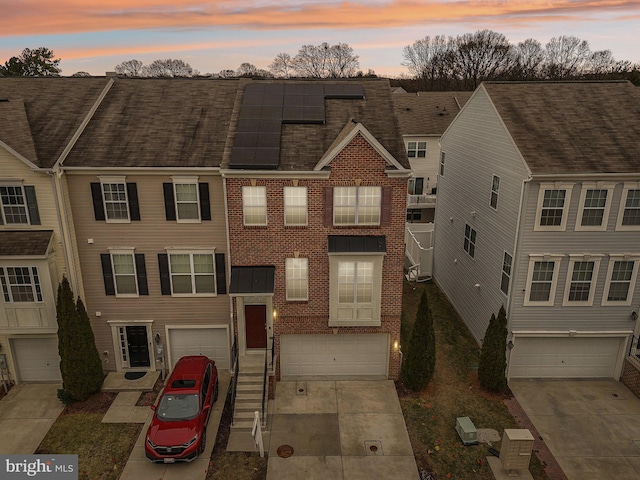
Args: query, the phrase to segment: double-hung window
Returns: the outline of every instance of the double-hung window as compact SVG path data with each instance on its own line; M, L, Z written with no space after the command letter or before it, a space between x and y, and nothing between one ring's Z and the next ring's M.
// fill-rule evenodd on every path
M211 220L211 215L209 193L209 182L199 182L199 177L195 176L191 177L187 176L171 176L172 182L163 183L163 188L166 220L174 220L178 223L198 223Z
M26 302L42 302L43 298L41 286L37 267L17 266L12 267L0 267L0 281L2 285L2 289L3 297L5 302L19 303Z
M640 230L640 182L625 182L624 187L622 192L621 203L616 226L616 230Z
M600 257L577 255L571 255L567 275L567 280L565 288L563 305L590 306L593 304L593 300L595 289L594 283L597 278L600 261Z
M542 183L540 186L536 216L536 222L534 226L534 230L545 231L564 231L566 227L570 197L572 189L572 185L558 184L559 185Z
M283 188L284 204L284 223L288 226L302 226L307 225L307 186L288 186Z
M135 264L133 252L122 252L120 253L111 253L111 258L113 270L115 289L116 295L138 295Z
M512 256L506 252L504 252L502 271L501 280L501 285L500 287L502 292L506 295L508 295L511 276L512 266Z
M266 186L243 186L242 189L243 214L245 226L263 226L267 225L267 209Z
M125 182L106 182L101 184L103 196L106 218L109 221L129 221L129 216L126 186Z
M174 181L174 186L177 217L177 221L200 221L200 213L198 193L198 186L197 182L178 182Z
M382 189L378 186L349 186L347 187L334 187L333 192L333 221L334 225L380 225L381 211Z
M607 278L603 294L602 305L631 305L637 278L640 261L640 256L633 256L611 255L609 259Z
M607 227L612 195L615 184L599 182L583 182L580 199L580 208L576 221L575 230L580 231L605 231Z
M308 258L286 258L286 297L287 301L304 301L308 300Z
M216 295L216 290L214 256L214 252L200 252L196 253L178 252L169 252L168 256L169 260L169 271L171 282L172 295Z
M5 184L0 186L0 225L40 225L40 220L34 186L24 186L20 184Z
M427 150L427 141L409 141L407 144L407 152L409 158L425 158Z
M500 177L493 175L492 178L490 205L493 209L497 210L499 190L500 186Z
M140 220L140 215L138 203L137 188L136 183L127 183L124 176L99 176L100 182L92 182L91 187L95 219L98 220L103 220L109 223L128 223L131 221Z
M475 257L476 237L476 230L470 227L467 223L465 226L464 244L463 242L464 249L469 255L469 256L473 258Z
M105 254L101 254L101 259L105 289L105 295L114 295L118 297L137 297L140 295L148 295L148 289L146 273L145 254L136 254L133 247L115 247L109 249L109 253Z
M558 269L562 256L558 255L531 255L530 257L527 284L525 291L524 306L530 305L553 306L554 302L555 293L557 285Z

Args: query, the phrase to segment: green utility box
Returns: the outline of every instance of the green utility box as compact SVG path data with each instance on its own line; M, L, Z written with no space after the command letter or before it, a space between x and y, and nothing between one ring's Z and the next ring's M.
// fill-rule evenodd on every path
M456 424L455 428L462 441L464 445L473 445L478 444L477 434L477 430L473 423L469 417L458 417L456 420Z

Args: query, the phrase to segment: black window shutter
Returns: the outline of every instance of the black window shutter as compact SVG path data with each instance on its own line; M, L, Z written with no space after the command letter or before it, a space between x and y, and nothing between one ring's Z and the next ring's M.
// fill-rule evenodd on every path
M133 221L139 221L140 217L138 197L137 190L137 183L126 183L128 201L129 205L130 219Z
M390 224L391 210L393 187L386 186L382 187L381 210L381 220L380 222L382 226L387 226Z
M210 202L209 191L209 183L198 183L199 190L200 210L201 220L206 221L211 220Z
M30 219L30 224L35 225L39 225L41 224L37 202L35 190L35 186L24 186L25 195Z
M0 225L3 225L3 214L4 213L0 212ZM0 201L0 208L2 208L1 203Z
M163 183L164 197L166 220L176 220L176 212L174 196L173 183Z
M326 187L324 190L324 226L333 226L333 187Z
M145 254L135 254L135 260L137 276L138 290L139 295L149 295L148 289L147 276L146 271L145 258Z
M105 295L116 295L114 280L112 271L111 258L110 254L101 254L101 259L103 275L105 290Z
M171 295L171 284L169 271L168 254L158 254L159 271L160 275L161 291L162 295Z
M91 191L92 195L94 212L95 220L99 221L101 220L105 220L105 214L102 195L102 190L100 182L91 182Z
M226 285L226 280L225 257L225 253L216 253L215 256L216 283L216 288L217 294L227 294Z

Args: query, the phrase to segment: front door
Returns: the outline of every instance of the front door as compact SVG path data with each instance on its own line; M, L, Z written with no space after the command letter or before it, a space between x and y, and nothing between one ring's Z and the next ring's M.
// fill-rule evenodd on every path
M265 349L267 344L266 323L266 305L245 305L245 312L246 338L246 347L249 349Z
M149 367L150 363L147 334L147 330L146 326L127 326L126 331L129 359L129 366L133 368L140 367Z

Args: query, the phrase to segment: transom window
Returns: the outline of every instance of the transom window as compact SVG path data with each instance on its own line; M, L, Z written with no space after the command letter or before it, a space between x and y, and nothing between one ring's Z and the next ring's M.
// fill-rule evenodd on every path
M530 302L547 302L551 301L551 294L555 268L555 261L535 261L533 268L533 273L531 281L529 299Z
M594 270L595 263L592 261L576 261L573 265L570 284L569 288L568 299L569 302L589 302Z
M133 253L112 253L111 256L114 277L115 291L116 295L138 295L136 271L134 257Z
M334 220L334 225L380 225L381 203L381 187L377 186L352 186L350 187L334 187L334 204L333 208Z
M0 186L0 202L2 206L2 215L4 219L4 223L8 225L13 224L29 224L29 221L25 197L22 186Z
M129 214L127 198L126 184L124 183L105 182L101 184L105 209L106 219L111 220L129 220Z
M169 253L169 264L172 292L174 294L215 294L215 280L214 257L213 253Z
M286 261L286 299L289 301L303 301L308 300L308 258L288 258Z
M501 281L501 291L506 295L508 294L511 274L512 266L512 256L505 252L504 253Z
M640 226L640 189L629 189L627 192L622 219L622 226Z
M15 303L26 302L43 302L43 297L37 267L0 267L0 280L2 284L3 295L5 302L11 302Z
M500 177L493 175L492 180L492 182L490 204L493 209L497 209L498 199L500 184Z
M244 225L249 226L255 225L258 226L262 226L267 225L267 211L266 188L265 186L243 186L242 190Z
M198 191L198 182L188 183L177 182L174 179L174 188L176 207L177 221L192 220L200 221L200 211Z
M407 145L407 152L409 158L425 158L427 149L427 141L410 141Z
M368 262L356 261L354 262L340 262L338 266L339 303L372 303L373 281L373 262Z
M305 186L299 187L292 186L283 188L284 200L284 217L285 225L307 225L307 187Z
M475 256L476 232L476 231L467 224L465 226L464 249L473 259Z

